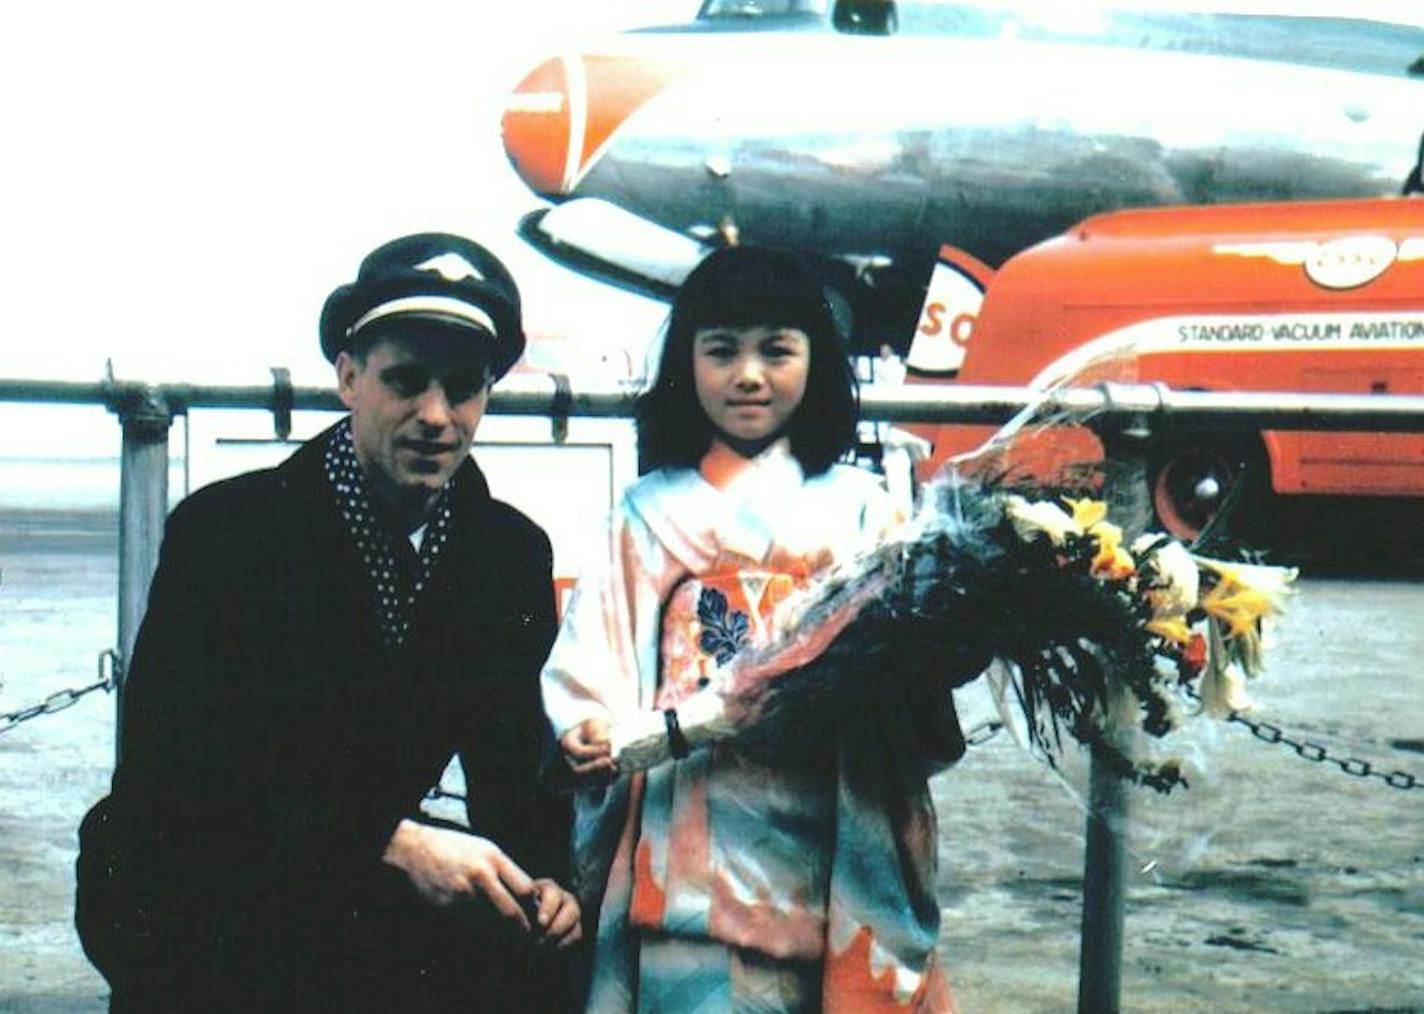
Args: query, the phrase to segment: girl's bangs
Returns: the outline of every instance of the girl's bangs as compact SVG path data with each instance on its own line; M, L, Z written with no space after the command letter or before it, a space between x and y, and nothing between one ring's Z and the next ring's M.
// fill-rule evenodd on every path
M821 283L808 266L796 256L784 252L751 248L735 248L711 254L689 277L678 297L678 309L692 332L707 327L781 326L798 328L812 338L835 334L832 315Z

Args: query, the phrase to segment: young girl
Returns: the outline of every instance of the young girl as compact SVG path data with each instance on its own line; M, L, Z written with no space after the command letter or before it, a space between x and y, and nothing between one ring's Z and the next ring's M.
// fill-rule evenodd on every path
M937 966L936 823L925 779L961 754L964 746L948 695L923 684L799 730L779 747L718 744L689 752L676 713L706 683L705 672L741 642L765 643L776 603L826 565L868 547L899 518L873 475L835 462L855 441L857 388L817 278L793 255L755 247L716 251L691 273L675 299L656 381L637 405L641 476L611 517L607 570L582 577L543 676L546 707L570 766L586 783L578 795L575 835L576 888L597 925L587 1006L590 1011L941 1011L953 1009L948 984ZM652 710L665 712L670 760L638 774L618 774L610 757L609 731Z

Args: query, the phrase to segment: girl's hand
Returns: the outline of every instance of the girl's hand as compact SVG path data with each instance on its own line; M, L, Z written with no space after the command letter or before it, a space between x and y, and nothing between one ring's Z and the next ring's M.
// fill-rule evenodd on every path
M560 745L570 766L576 775L585 776L602 773L612 773L615 767L611 752L609 722L602 718L591 718L568 730L560 739Z

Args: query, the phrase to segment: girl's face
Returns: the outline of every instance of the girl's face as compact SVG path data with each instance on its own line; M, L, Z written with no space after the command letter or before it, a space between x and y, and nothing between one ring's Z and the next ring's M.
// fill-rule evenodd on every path
M798 328L761 326L717 326L698 329L693 336L693 376L700 405L725 442L740 453L753 455L780 435L804 397L810 364L810 339Z

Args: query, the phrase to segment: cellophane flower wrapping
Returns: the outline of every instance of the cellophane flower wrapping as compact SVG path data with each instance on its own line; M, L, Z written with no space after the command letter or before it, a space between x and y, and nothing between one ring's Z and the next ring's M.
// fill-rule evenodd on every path
M1084 423L1055 410L1031 411L1002 429L971 458L954 461L923 489L917 512L872 550L820 574L778 605L771 641L734 644L703 681L703 689L677 706L691 747L726 741L771 746L836 714L851 714L867 696L893 694L903 681L932 681L948 691L997 666L1000 701L1013 709L1032 750L1053 765L1076 743L1126 780L1164 792L1188 784L1193 765L1183 751L1142 749L1143 740L1177 742L1174 732L1201 718L1223 718L1250 707L1243 684L1263 670L1262 627L1285 608L1295 570L1207 556L1161 533L1149 532L1129 541L1102 501L1102 462L1062 469L1050 483L1031 462L1035 449L1050 447L1063 431ZM657 763L668 757L662 714L652 714L644 725L615 734L615 757L624 769Z
M1162 738L1181 725L1202 700L1207 714L1220 717L1247 706L1239 681L1260 671L1260 624L1283 607L1292 571L1232 564L1189 554L1181 544L1163 535L1146 535L1125 548L1100 503L1091 500L1033 501L986 486L947 479L928 488L921 511L872 550L818 576L802 591L779 604L775 638L762 646L744 645L710 673L703 689L680 704L682 727L692 746L727 740L772 745L795 728L852 708L867 696L893 692L897 680L931 680L949 689L975 678L995 659L1013 672L1015 701L1032 744L1051 760L1073 742L1085 745L1126 779L1165 791L1187 780L1182 765L1170 759L1133 760L1104 733L1110 724ZM653 714L644 729L626 729L616 749L624 769L665 760L663 715Z

